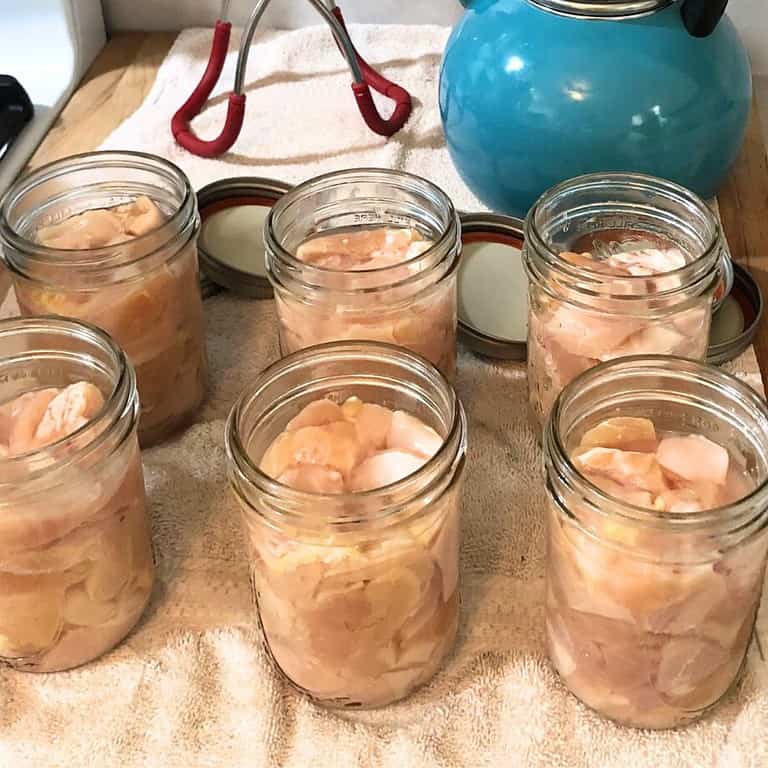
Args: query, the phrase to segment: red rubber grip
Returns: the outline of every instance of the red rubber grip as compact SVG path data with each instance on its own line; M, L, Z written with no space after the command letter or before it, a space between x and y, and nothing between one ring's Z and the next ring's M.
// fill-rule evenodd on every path
M171 122L171 131L177 143L193 154L203 157L215 157L227 151L237 139L243 124L245 109L245 95L230 94L225 124L219 136L211 140L202 140L193 133L190 126L190 121L199 114L219 79L224 65L229 43L231 28L231 23L217 21L215 27L212 48L207 67L200 81L190 96L174 115Z
M369 128L376 134L388 137L393 135L400 130L410 117L412 110L412 102L410 94L403 88L389 80L372 68L360 55L355 48L355 54L364 80L362 84L354 83L352 87L360 112ZM370 88L395 102L395 108L391 116L387 119L382 118L374 102L370 92ZM333 12L342 27L347 30L340 7L334 7Z
M410 98L407 103L397 103L392 115L387 119L382 118L376 107L368 83L353 83L351 87L355 96L359 110L368 127L376 134L389 137L401 129L411 114Z

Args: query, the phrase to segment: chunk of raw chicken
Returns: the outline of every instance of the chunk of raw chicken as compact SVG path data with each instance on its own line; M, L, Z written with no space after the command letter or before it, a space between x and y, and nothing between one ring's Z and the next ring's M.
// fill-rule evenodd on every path
M415 472L440 449L443 441L438 434L419 419L403 411L393 411L375 403L365 402L356 397L350 397L340 406L328 398L310 402L269 445L261 460L261 470L281 482L298 490L321 493L361 492L392 484Z
M47 247L70 250L87 250L120 244L158 228L165 222L165 217L158 207L149 197L141 195L132 202L110 208L89 210L72 216L56 224L40 228L37 233L37 241Z
M165 217L156 204L145 195L141 195L130 203L118 206L112 210L117 214L121 221L123 234L134 237L147 234L163 225L165 221Z
M310 403L295 417L289 422L286 428L288 430L294 430L308 426L323 426L335 422L344 420L344 413L339 405L328 399L322 399Z
M358 437L365 453L368 454L385 448L394 417L391 410L373 403L363 403L354 419L358 433Z
M685 266L687 262L685 255L677 247L663 250L648 248L642 249L612 253L606 260L608 265L633 276L654 276L678 270Z
M349 486L352 491L366 491L392 484L412 474L422 467L426 459L420 456L398 450L387 450L375 454L361 463L352 473Z
M409 452L427 459L435 455L441 447L443 441L439 434L420 420L403 411L395 411L392 415L391 423L386 442L387 448Z
M722 485L726 480L729 464L729 455L726 449L701 435L667 437L660 442L657 451L658 462L668 472L692 482L711 482Z
M607 419L586 432L581 439L581 447L593 447L616 448L628 450L644 450L634 446L649 446L650 450L654 450L656 445L656 432L653 422L647 418L627 417L616 417Z
M353 271L364 269L373 269L397 265L414 257L419 251L410 250L413 243L423 241L419 232L412 229L392 229L383 227L368 229L360 229L315 237L305 241L297 248L296 255L299 260L329 269Z
M653 493L659 493L667 487L661 468L654 454L634 451L624 451L611 448L596 447L578 451L573 457L576 467L583 473L589 476L594 475L605 477L623 486Z
M262 459L261 468L269 476L277 478L291 466L305 464L313 464L333 468L347 476L359 461L362 453L357 437L357 431L354 425L344 421L340 421L322 426L307 426L281 433L270 446Z
M94 209L70 217L64 221L38 230L37 235L38 242L46 247L69 250L87 250L107 246L123 238L123 232L120 217L108 209Z
M78 382L61 390L49 403L35 431L34 439L36 446L43 446L64 438L81 428L97 415L104 405L103 395L97 387L87 382Z
M305 463L295 465L286 469L277 479L281 483L297 490L316 493L343 493L345 486L344 477L340 471L331 467Z
M8 454L12 456L27 452L35 448L35 434L49 404L60 391L55 388L48 388L22 394L10 404L10 414L8 430Z
M89 422L103 408L104 400L98 388L88 382L78 382L62 389L48 388L25 393L3 407L2 442L5 456L14 456L44 447L64 438L73 433Z

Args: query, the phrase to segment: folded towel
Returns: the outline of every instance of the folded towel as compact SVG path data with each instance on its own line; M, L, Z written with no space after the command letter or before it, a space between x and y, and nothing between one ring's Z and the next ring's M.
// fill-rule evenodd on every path
M272 768L450 768L483 766L681 768L768 766L768 668L753 645L743 683L710 716L681 732L638 732L604 721L567 693L546 659L543 642L543 500L539 449L527 424L525 370L520 364L486 362L461 351L457 388L467 410L470 431L461 568L462 618L456 650L433 682L402 703L373 712L326 711L298 695L273 671L257 636L237 508L225 483L223 424L233 401L258 371L278 356L275 315L271 301L249 301L222 294L206 302L212 376L210 396L196 424L172 441L144 453L159 569L159 584L143 622L117 650L79 670L44 677L0 670L0 766L11 768L70 766L187 768L194 766L262 766ZM170 116L193 88L207 61L211 31L193 30L181 33L144 105L109 138L107 147L150 151L169 158L186 170L196 187L226 175L265 175L293 182L333 169L360 166L400 167L437 181L464 210L481 208L453 170L443 142L436 102L438 65L448 30L432 27L352 26L351 31L364 56L416 96L416 108L407 128L388 142L369 133L356 112L343 62L324 27L263 35L255 41L247 77L249 101L243 134L231 152L215 161L195 158L175 146L169 132ZM203 137L217 133L224 116L224 98L218 98L194 124ZM760 378L752 349L730 367L759 389ZM768 611L762 609L758 630L768 650ZM230 53L222 82L230 87L234 57Z

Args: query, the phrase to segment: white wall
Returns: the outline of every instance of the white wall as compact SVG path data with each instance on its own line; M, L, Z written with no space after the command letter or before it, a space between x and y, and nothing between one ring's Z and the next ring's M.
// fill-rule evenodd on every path
M107 22L110 29L177 29L190 26L210 26L218 16L221 6L220 0L103 0ZM348 22L373 23L389 22L453 24L463 12L457 0L338 0ZM730 0L728 11L740 30L751 55L755 73L768 74L768 0ZM262 22L269 26L287 28L317 23L319 17L306 0L274 0ZM242 24L255 4L250 0L231 0L229 18L236 24Z

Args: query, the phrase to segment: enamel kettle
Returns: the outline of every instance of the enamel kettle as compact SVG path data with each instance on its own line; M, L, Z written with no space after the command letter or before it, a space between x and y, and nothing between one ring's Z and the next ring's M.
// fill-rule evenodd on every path
M752 94L749 60L734 26L724 14L726 0L461 0L467 9L448 41L441 69L439 103L446 139L455 166L473 192L491 209L521 217L545 190L564 179L593 171L640 171L676 181L708 199L716 193L737 156L745 134Z

